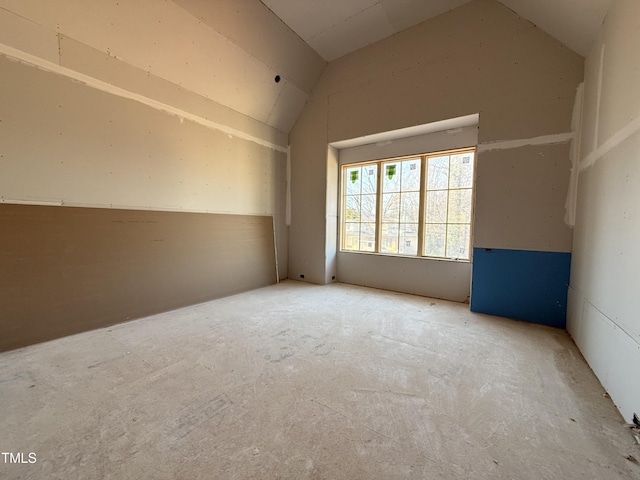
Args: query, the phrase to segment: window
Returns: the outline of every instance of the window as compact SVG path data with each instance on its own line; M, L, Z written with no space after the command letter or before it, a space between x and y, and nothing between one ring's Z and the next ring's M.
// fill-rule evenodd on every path
M410 159L389 161L381 164L383 173L382 188L381 237L380 252L393 254L418 255L418 236L420 193L420 181L421 161L419 157Z
M346 165L342 167L342 231L341 250L347 251L466 260L470 260L471 228L475 149L469 148L459 150L383 160L369 163Z
M356 251L375 252L377 205L378 177L378 164L367 164L359 166L348 166L343 168L345 189L343 219L343 249Z

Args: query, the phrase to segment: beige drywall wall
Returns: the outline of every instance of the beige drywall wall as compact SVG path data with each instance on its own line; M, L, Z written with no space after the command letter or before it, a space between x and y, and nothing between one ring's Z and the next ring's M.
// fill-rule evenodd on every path
M467 301L469 297L471 266L470 262L457 262L445 260L421 259L341 252L338 254L337 277L340 282L366 286L407 293L462 302Z
M459 8L332 62L324 72L313 95L290 134L292 161L292 216L289 258L292 273L306 272L305 279L322 283L325 276L325 241L316 237L326 233L326 143L477 113L480 113L479 140L480 145L511 140L524 140L515 146L526 145L533 138L551 136L547 143L557 143L558 135L566 145L570 141L571 119L576 89L583 77L583 58L494 0L476 0ZM510 228L491 218L491 212L486 211L487 224L476 222L475 229L491 244L501 244L502 230ZM569 168L568 150L551 147L538 150L546 156L542 164L563 165ZM557 232L545 232L538 249L544 250L549 242L567 245L568 226ZM503 158L519 159L519 148L502 142ZM501 188L502 179L486 174L484 191L492 192L494 187ZM481 151L478 156L478 176L484 171L484 158L494 154ZM512 200L507 190L499 201L507 204ZM554 213L564 205L564 197L560 206L551 208ZM492 197L483 203L489 205L497 199ZM527 174L514 171L510 177ZM510 167L515 168L522 164L516 161ZM543 223L539 228L554 228ZM478 196L478 207L484 200Z
M21 51L26 52L44 60L56 63L59 57L58 34L54 29L45 28L25 18L15 14L0 7L0 45L9 45Z
M476 192L474 246L481 248L492 248L557 252L571 252L572 232L564 222L565 206L570 172L569 143L555 145L525 146L518 148L492 150L481 152L481 165L476 176Z
M284 216L286 187L286 154L278 150L179 118L135 101L100 91L57 74L49 72L0 56L1 87L0 94L0 193L3 202L14 203L19 202L111 208L146 209L264 215L275 217L280 274L284 277L287 271L287 236Z
M7 240L17 249L5 252L7 294L14 303L6 302L1 320L9 333L3 348L15 347L271 283L287 276L286 175L287 132L306 98L321 60L303 76L295 73L320 57L299 48L288 56L262 57L236 34L234 41L171 2L144 2L123 6L108 0L90 3L65 1L53 3L0 1L0 200L6 213L18 208L52 213L34 217L30 231L13 212L3 218L3 227L15 234ZM283 42L295 35L276 21L263 28L264 39ZM272 62L287 72L276 86ZM259 216L261 228L256 237L249 227ZM55 275L82 282L82 288L75 288ZM100 226L97 233L92 225L81 229L87 219ZM219 228L221 224L233 220L234 228ZM249 25L235 24L236 33ZM51 313L43 325L42 311ZM148 236L137 234L142 226Z
M243 134L249 139L253 138L257 141L282 147L287 145L288 139L285 133L239 112L184 88L176 84L138 68L66 36L59 35L59 62L61 67L104 83L107 93L119 87L125 94L140 95L142 103L156 101L167 108L174 107L177 115L182 112L193 115L193 119L205 125L212 124L219 125L221 131L234 135Z
M327 170L327 142L326 129L327 100L320 95L313 97L306 106L303 114L297 121L291 140L290 194L291 202L291 222L289 228L289 278L299 279L324 285L326 278L326 244L331 241L326 234Z
M570 121L576 87L582 77L583 59L537 28L494 0L477 0L331 63L322 77L329 91L330 112L328 137L332 141L480 112L481 116L480 142L527 138L570 131Z
M327 157L327 178L326 207L325 262L325 279L324 283L330 283L336 280L337 276L337 264L338 236L339 230L338 226L339 216L338 214L340 201L338 197L339 187L339 175L340 151L332 146L328 146Z
M640 62L637 53L640 48L640 3L634 0L618 0L612 6L587 59L585 75L585 104L582 130L581 157L569 300L568 329L587 360L625 418L629 421L634 411L640 413L640 373L636 367L640 362L640 319L637 314L640 307L638 288L640 284L640 219L636 211L640 201Z
M11 349L124 321L276 283L273 219L269 216L260 216L25 205L0 204L0 300L0 351Z
M0 0L0 42L56 63L58 54L64 55L66 46L58 41L64 36L161 79L283 131L289 131L306 100L325 63L310 47L304 45L298 37L258 0L245 0L241 9L229 1L211 3L197 0L167 1L161 0L127 3L111 0L88 2L61 0L54 2ZM279 83L274 82L275 75L282 77Z

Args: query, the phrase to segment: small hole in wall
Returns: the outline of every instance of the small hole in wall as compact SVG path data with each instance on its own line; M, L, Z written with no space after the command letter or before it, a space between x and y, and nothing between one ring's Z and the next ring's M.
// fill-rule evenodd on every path
M332 275L332 280L335 280L336 279L335 274L333 277Z
M304 274L300 274L300 278L304 279L305 277L305 275Z
M280 75L276 75L274 81L275 79L275 83L279 83L281 79Z

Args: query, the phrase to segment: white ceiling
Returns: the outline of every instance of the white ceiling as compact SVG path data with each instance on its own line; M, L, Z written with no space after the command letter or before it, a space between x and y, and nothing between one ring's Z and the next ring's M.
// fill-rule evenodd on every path
M330 61L469 2L471 0L260 0L279 17L325 60ZM581 55L586 56L589 47L613 0L499 0L504 4Z
M590 46L611 5L614 0L499 0L505 5L549 34L557 39L576 52L586 57Z

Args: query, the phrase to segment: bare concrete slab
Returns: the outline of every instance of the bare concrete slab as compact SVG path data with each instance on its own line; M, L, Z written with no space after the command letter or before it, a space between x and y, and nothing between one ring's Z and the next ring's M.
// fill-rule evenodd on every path
M24 463L8 463L0 455L0 479L138 479L142 478L291 479L640 479L640 466L624 457L640 458L640 450L623 424L623 420L565 331L473 313L463 304L340 284L317 286L289 281L281 284L115 326L0 354L0 452L23 453ZM28 453L35 453L36 463L29 463Z

